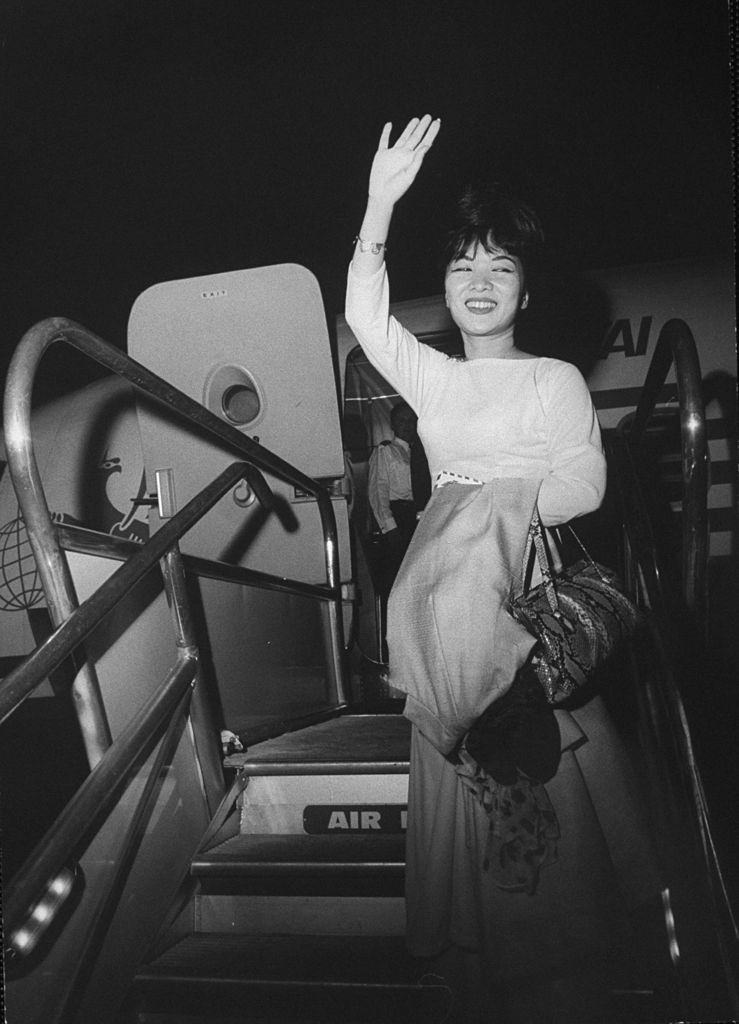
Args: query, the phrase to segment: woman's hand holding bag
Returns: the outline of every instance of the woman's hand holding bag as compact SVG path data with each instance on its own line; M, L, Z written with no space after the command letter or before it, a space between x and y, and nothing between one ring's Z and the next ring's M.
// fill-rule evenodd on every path
M615 573L593 561L583 547L586 558L558 573L552 571L538 512L535 512L530 528L523 566L521 590L510 597L509 612L539 641L532 663L550 704L557 705L569 700L625 640L635 633L641 613L625 592ZM534 550L542 573L542 583L532 589L528 586Z

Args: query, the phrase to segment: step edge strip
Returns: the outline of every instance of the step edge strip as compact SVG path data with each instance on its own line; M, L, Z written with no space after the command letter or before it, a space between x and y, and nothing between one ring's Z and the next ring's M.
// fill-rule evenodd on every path
M409 770L409 761L379 762L288 762L284 761L262 762L256 761L237 764L233 763L229 766L251 776L274 775L329 775L374 774L407 774Z
M305 861L276 862L272 861L252 861L248 862L213 864L204 864L193 862L190 869L191 875L199 877L246 877L257 874L279 875L296 873L321 875L326 874L351 874L359 872L392 873L405 869L405 861L321 862Z
M175 984L181 988L193 988L202 985L214 985L232 988L241 986L258 987L302 988L307 987L319 989L326 988L366 989L389 990L413 990L430 991L438 988L447 991L447 986L440 984L422 984L417 981L398 981L374 982L362 980L342 981L327 979L293 979L277 977L269 979L245 978L227 978L217 975L204 975L195 977L190 974L178 974L171 972L141 971L135 976L134 983L137 989L147 985Z

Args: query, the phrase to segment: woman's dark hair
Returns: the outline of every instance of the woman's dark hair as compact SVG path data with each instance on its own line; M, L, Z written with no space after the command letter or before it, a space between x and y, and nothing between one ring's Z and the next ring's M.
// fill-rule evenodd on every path
M521 260L525 276L534 269L541 255L544 242L544 234L536 213L527 205L514 198L502 186L496 184L481 188L468 187L456 204L456 208L443 250L443 263L444 269L453 261L465 253L477 242L489 251L493 249L502 249Z

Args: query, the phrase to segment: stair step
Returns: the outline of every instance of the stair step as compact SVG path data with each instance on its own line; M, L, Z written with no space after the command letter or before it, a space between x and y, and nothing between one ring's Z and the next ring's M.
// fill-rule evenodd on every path
M347 835L238 835L203 853L197 854L192 863L191 874L199 878L202 892L212 894L260 893L265 894L402 895L405 863L405 834L380 834Z
M195 915L196 931L204 933L238 934L248 936L287 935L294 936L303 935L344 936L350 939L359 936L403 936L406 925L405 900L401 894L375 893L368 887L357 886L357 892L335 894L335 885L329 893L298 891L285 894L259 893L200 893L196 898ZM356 895L367 891L370 895Z
M136 1024L216 1024L251 1024L324 1024L326 1018L322 1011L319 1017L306 1018L300 1011L300 1007L294 1006L288 1015L281 1013L277 1016L271 1014L267 1017L262 1015L256 1016L248 1009L244 1009L239 1013L231 1014L224 1016L220 1013L215 1017L211 1014L140 1012L136 1014ZM344 1018L340 1024L369 1024L366 1020L357 1022L356 1018L349 1019ZM377 1020L377 1024L384 1024L384 1022Z
M408 797L408 774L375 772L355 774L262 775L249 777L248 785L241 796L240 831L251 834L305 834L324 830L334 832L397 831L405 829L404 815Z
M346 715L255 744L243 752L231 754L225 760L226 767L240 770L249 775L265 775L407 773L409 767L411 726L402 715L385 714L369 715Z
M257 876L266 872L277 874L323 873L333 876L344 873L384 873L388 870L402 869L404 864L405 836L401 834L355 835L237 835L204 853L197 854L192 863L191 873L200 877Z
M198 934L182 940L152 963L140 968L126 1007L142 1015L156 1013L202 1015L220 1021L229 1015L245 1014L250 1021L262 1017L272 1021L299 1016L301 1021L330 1021L361 1024L441 1022L449 1012L451 990L439 979L427 975L428 965L407 955L402 938L395 936L258 936Z

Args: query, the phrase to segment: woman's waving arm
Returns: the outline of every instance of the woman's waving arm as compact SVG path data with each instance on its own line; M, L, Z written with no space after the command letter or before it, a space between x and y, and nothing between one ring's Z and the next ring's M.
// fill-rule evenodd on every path
M440 123L439 119L432 120L429 114L419 118L412 118L393 146L389 145L392 124L388 122L384 126L370 172L368 203L353 255L353 268L359 276L369 276L377 270L384 260L384 249L395 203L402 197L414 181L423 160L438 134Z
M417 340L389 315L389 289L384 264L385 243L395 203L405 194L415 178L423 160L438 133L439 121L427 116L411 120L393 146L389 145L392 124L388 123L384 126L370 172L367 208L348 273L345 313L346 320L371 362L398 390L401 395L416 409L423 375L421 363L431 350L421 352Z

